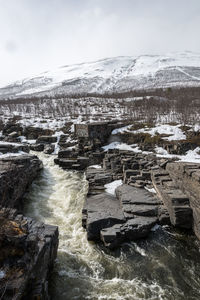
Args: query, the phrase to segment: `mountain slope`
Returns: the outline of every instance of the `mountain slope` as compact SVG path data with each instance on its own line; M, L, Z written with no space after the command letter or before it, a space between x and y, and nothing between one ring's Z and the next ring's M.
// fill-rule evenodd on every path
M11 97L16 97L30 95L53 95L57 94L94 93L120 92L138 89L148 89L164 87L183 86L200 86L200 54L189 52L178 53L165 55L150 55L130 57L124 57L108 58L94 62L63 66L53 71L46 72L34 77L15 82L5 87L0 89L0 98Z

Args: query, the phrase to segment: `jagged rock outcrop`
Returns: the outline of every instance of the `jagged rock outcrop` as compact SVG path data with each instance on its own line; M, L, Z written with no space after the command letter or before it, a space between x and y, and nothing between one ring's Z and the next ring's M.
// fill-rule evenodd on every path
M58 230L57 226L52 226L37 222L31 219L18 214L15 209L0 207L0 268L1 272L0 285L0 295L1 299L49 299L48 290L48 278L49 272L53 266L56 257L58 244Z
M32 182L42 168L43 166L41 161L37 157L32 155L24 155L8 157L0 159L0 205L5 207L18 208L22 208L22 197L25 192L27 188Z

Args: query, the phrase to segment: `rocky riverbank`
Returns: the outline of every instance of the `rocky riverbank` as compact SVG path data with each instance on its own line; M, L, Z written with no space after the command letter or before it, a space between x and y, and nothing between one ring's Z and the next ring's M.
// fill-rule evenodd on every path
M148 235L155 224L169 225L170 224L176 227L187 229L193 229L199 239L199 234L198 225L200 216L199 211L199 191L200 185L199 180L200 164L196 164L178 162L168 159L157 158L153 155L136 154L128 151L110 150L105 155L102 164L103 168L87 168L86 177L89 182L89 190L83 211L83 226L86 228L89 240L101 240L107 247L112 248L119 246L123 242L143 238ZM113 182L121 181L121 185L117 187L112 195L105 193L105 184Z
M20 213L23 209L23 196L28 187L37 176L43 166L41 161L35 155L23 154L21 155L5 157L0 159L0 299L36 299L48 299L48 276L56 257L58 244L58 227L39 223L30 218L27 218Z

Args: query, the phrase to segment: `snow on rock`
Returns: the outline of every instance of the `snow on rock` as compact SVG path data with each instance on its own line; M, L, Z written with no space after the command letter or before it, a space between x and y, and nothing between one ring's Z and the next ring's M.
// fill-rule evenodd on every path
M115 195L115 189L119 186L123 184L122 180L116 180L108 184L106 184L103 186L107 189L105 191L110 194L113 195Z
M194 127L193 131L194 130L196 132L200 130L200 125L199 124L195 124Z
M181 156L180 160L181 159L182 161L189 162L193 162L200 163L200 147L197 147L197 148L193 150L189 150L186 154L187 155Z
M195 163L200 163L200 147L197 147L197 148L193 150L189 150L185 155L177 155L169 154L166 150L161 147L156 146L155 149L156 153L158 157L172 158L176 158L181 161Z
M126 150L136 152L142 152L137 145L133 144L134 145L128 145L125 143L115 142L113 142L107 145L102 147L104 150L105 151L110 150L108 149L113 149Z
M89 168L100 169L101 167L101 165L90 165Z
M19 143L14 143L10 142L0 141L0 145L6 145L4 144L9 145L18 146L21 144Z
M153 188L149 188L146 186L145 185L145 189L151 193L156 194L156 190Z
M176 140L182 140L186 139L186 136L180 128L178 128L182 125L175 125L175 126L167 124L161 124L151 128L143 128L132 132L141 132L148 133L152 136L154 136L157 134L162 134L171 135L168 137L164 137L162 138L169 141Z
M186 136L180 128L178 128L182 125L175 125L163 124L159 124L154 127L150 128L149 127L145 127L137 130L130 130L132 126L133 125L130 125L115 129L112 132L112 134L123 133L123 132L142 133L147 133L151 135L151 136L155 136L157 134L165 134L170 136L168 137L164 137L162 138L169 141L176 140L182 140L186 139Z
M0 159L3 158L5 158L15 156L19 156L25 154L27 155L28 154L22 151L20 151L16 153L6 153L4 154L0 152Z
M113 130L112 133L113 135L118 133L122 133L128 131L130 129L132 125L127 125L129 126L126 126L119 128Z

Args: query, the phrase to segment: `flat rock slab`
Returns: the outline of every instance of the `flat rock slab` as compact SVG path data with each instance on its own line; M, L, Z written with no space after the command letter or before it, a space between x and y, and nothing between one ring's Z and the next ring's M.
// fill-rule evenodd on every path
M110 227L116 224L122 224L126 221L125 220L123 213L121 209L119 200L115 197L106 193L101 193L101 194L90 197L89 196L86 200L85 206L83 210L84 216L87 216L85 221L84 219L85 225L86 223L87 234L88 240L99 240L100 236L100 232L102 229Z
M123 206L127 204L132 205L136 204L141 205L157 205L159 204L158 199L153 196L147 191L144 189L140 189L124 184L120 186L115 190L115 192L117 197L120 201L122 205Z
M148 235L152 227L156 224L157 220L157 218L149 217L144 217L140 216L142 217L136 217L129 220L124 224L116 224L111 227L101 230L101 240L104 242L105 246L111 249L118 247L120 244L128 240L129 241L144 238Z
M125 204L123 207L123 211L126 213L133 214L131 215L146 216L157 216L158 214L158 206L156 205L144 205L132 204L134 205Z

